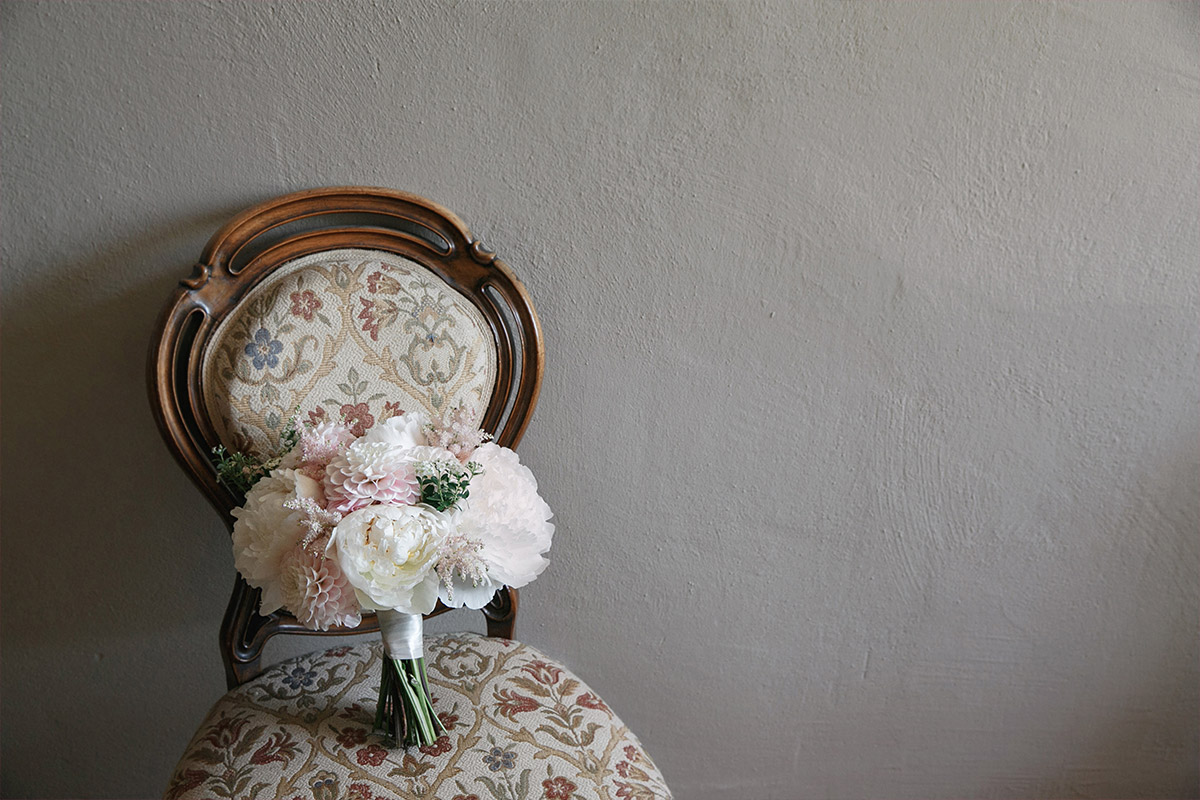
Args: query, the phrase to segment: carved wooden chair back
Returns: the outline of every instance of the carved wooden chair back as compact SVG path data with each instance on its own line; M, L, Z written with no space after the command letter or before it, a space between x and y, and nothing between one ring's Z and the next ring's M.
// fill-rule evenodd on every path
M374 188L342 187L295 193L260 204L236 216L210 239L193 274L172 293L159 321L148 361L151 404L163 437L181 465L233 529L232 511L245 499L217 481L211 451L220 444L233 451L269 453L277 449L280 434L298 410L300 423L340 417L361 428L403 411L420 410L438 416L461 404L475 409L498 444L515 448L525 429L540 390L544 356L539 321L526 291L506 265L474 238L454 213L412 194ZM258 675L265 641L279 633L314 634L285 612L259 613L259 594L238 575L222 626L221 646L230 688ZM511 637L517 609L517 591L506 588L484 610L489 635ZM379 629L373 614L355 629L333 629L326 634L365 633Z

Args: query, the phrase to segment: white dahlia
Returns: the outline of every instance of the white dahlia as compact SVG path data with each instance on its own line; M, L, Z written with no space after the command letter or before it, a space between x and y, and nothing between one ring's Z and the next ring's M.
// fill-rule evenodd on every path
M375 504L392 505L407 505L417 502L420 496L419 483L406 449L384 442L371 442L361 439L347 447L342 453L331 460L326 469L324 487L328 507L344 514Z

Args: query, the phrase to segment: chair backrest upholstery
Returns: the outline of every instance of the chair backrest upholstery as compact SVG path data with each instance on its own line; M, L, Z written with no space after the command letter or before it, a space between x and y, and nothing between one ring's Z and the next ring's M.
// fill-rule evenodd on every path
M404 411L422 410L436 416L461 405L476 409L498 444L514 448L526 427L540 388L544 355L539 324L526 290L501 260L483 246L452 212L414 195L376 188L342 187L290 194L255 206L234 218L211 238L192 277L181 282L162 313L150 351L149 378L152 409L169 448L232 529L231 512L244 498L217 482L210 451L218 444L240 452L272 453L288 420L299 411L298 423L344 418L360 429ZM238 577L222 627L222 650L231 687L257 675L263 644L276 633L311 633L286 613L258 614L258 593ZM517 601L516 590L505 590L485 610L489 634L511 636ZM357 629L329 631L334 634L377 630L376 618L369 614Z

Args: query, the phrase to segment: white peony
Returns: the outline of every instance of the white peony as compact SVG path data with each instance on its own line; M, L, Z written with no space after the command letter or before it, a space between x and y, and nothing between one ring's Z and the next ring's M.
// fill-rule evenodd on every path
M393 609L402 613L421 614L432 611L438 599L438 576L434 568L442 545L451 532L447 516L425 505L403 506L372 505L350 513L335 527L326 552L336 558L346 578L354 588L361 606L369 610Z
M405 449L427 445L426 429L431 422L425 414L418 412L408 412L388 419L372 427L364 436L363 441L375 443L384 443Z
M320 504L323 500L322 488L317 482L293 469L276 469L255 484L247 495L245 505L232 511L235 521L232 537L235 565L249 585L263 590L260 606L263 613L269 613L285 605L280 583L283 556L297 545L305 534L300 512L283 507L285 503L294 499L309 498Z
M469 495L453 518L458 534L480 544L477 555L486 568L486 580L475 587L471 582L455 580L453 591L454 605L468 604L474 609L482 597L502 585L518 588L532 582L549 564L544 554L550 549L554 526L550 521L553 512L537 492L537 483L531 471L520 463L515 451L489 443L481 446L472 453L471 460L480 464L484 471L471 481ZM442 600L449 605L447 593L444 587Z

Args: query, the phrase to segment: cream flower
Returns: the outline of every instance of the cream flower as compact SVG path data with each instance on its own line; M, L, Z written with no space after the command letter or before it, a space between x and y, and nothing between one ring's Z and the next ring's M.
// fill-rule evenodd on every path
M284 606L284 600L280 587L282 557L306 535L300 512L284 507L289 500L308 498L319 503L323 501L321 485L294 469L275 469L271 474L257 482L247 495L245 505L232 511L235 521L232 537L235 565L249 585L263 590L260 607L265 614Z
M326 552L335 556L346 578L354 588L361 606L369 610L392 609L402 613L417 614L432 612L438 598L438 575L434 569L441 546L451 531L448 517L425 505L405 506L372 505L349 514L335 527Z
M309 629L325 631L335 626L357 626L361 621L360 606L352 586L348 583L335 558L309 552L300 545L283 555L280 584L285 606Z
M457 577L453 587L454 605L479 603L482 595L504 584L518 589L536 578L549 563L544 555L550 547L555 526L549 521L553 513L537 492L537 483L531 471L520 463L516 452L490 443L481 446L472 453L471 459L484 469L471 482L469 496L452 518L458 534L478 543L476 554L486 568L486 580L478 582ZM442 587L442 601L448 603L450 593Z
M364 441L376 443L385 443L404 449L428 445L425 430L430 424L430 420L425 414L418 412L408 412L388 419L372 427L363 437Z

